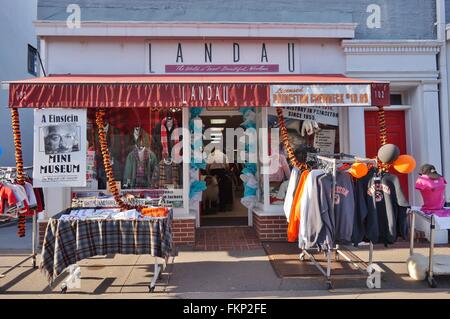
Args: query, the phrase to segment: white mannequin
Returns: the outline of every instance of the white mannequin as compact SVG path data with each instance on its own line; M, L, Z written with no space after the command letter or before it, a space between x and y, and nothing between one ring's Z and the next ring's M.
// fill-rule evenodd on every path
M104 127L104 131L106 135L107 134L109 129L109 125L110 127L109 123L105 123Z

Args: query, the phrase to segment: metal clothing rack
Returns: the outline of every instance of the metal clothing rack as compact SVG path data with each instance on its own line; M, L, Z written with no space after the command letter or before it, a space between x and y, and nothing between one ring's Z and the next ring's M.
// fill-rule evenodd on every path
M366 273L373 263L373 243L369 242L369 262L366 267L361 267L362 261L356 262L353 260L356 256L345 250L344 247L338 244L334 247L328 247L326 254L327 258L327 268L325 269L316 261L314 257L307 249L303 249L299 257L301 261L304 261L306 256L310 260L319 271L325 276L327 289L333 289L331 277L331 268L332 252L335 252L335 260L338 261L340 255L346 260L354 265L359 271ZM328 165L331 165L332 173L332 199L335 197L336 185L336 180L337 166L340 164L348 164L361 163L372 164L376 167L379 165L376 159L361 158L351 155L343 153L334 154L322 153L309 153L308 156L313 156L319 161ZM331 214L334 214L334 199L332 201Z
M35 270L36 266L36 243L37 225L37 221L36 214L33 214L32 221L32 250L31 255L27 256L27 257L0 274L0 278L4 278L7 274L21 265L30 259L33 259L32 266ZM15 180L16 176L16 167L0 167L0 181L5 179L9 181ZM34 167L24 167L23 170L30 170ZM8 215L7 219L17 219L12 216Z

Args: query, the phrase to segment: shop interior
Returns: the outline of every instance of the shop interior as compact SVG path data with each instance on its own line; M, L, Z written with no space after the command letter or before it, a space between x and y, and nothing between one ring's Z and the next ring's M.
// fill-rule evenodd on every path
M248 213L247 209L241 202L244 192L243 183L240 177L243 168L243 164L239 162L237 154L238 150L237 139L235 138L232 146L227 144L227 128L234 129L239 128L243 121L243 115L227 115L201 116L204 127L204 132L210 132L210 139L204 138L204 148L208 145L215 147L208 158L206 169L200 171L201 177L206 183L206 189L203 193L200 205L200 226L204 227L213 226L248 226ZM231 148L235 154L234 159L229 159L226 155Z

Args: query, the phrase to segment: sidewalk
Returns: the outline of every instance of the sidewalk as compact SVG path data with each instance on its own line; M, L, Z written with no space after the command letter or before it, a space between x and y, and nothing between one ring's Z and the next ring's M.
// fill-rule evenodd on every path
M374 259L385 272L380 290L370 290L366 287L365 279L334 279L334 291L326 291L323 277L307 278L278 278L275 273L263 249L244 251L199 251L181 250L176 257L171 258L168 266L157 285L154 293L147 293L153 270L153 258L149 256L120 255L91 258L80 262L82 280L81 289L70 289L65 295L61 294L59 284L52 289L48 286L44 276L38 269L32 269L30 260L0 280L0 298L176 298L223 298L227 299L238 298L347 298L351 299L402 298L428 298L433 299L450 298L450 277L438 277L438 289L430 289L426 282L414 282L406 273L405 261L409 250L405 248L375 249ZM20 254L8 252L0 255L0 272L21 259ZM449 248L437 248L437 253L450 253ZM356 253L363 259L367 259L367 250ZM425 253L427 249L419 248L416 252Z

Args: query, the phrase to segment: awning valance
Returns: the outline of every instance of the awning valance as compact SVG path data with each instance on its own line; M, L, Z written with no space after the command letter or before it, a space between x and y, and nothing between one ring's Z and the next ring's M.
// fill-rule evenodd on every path
M179 75L54 75L48 77L42 77L19 81L6 82L9 86L9 106L24 108L101 108L124 107L250 107L322 105L337 106L389 106L389 83L349 78L342 75Z

